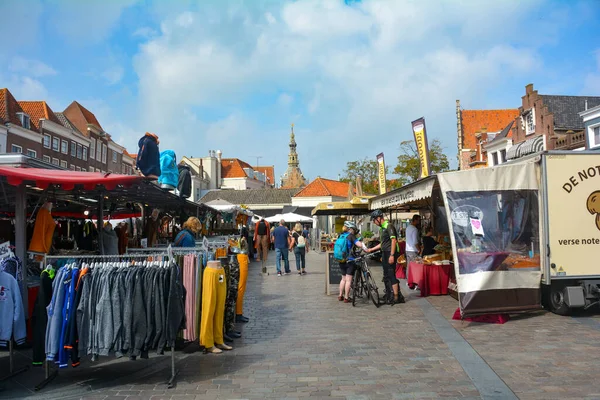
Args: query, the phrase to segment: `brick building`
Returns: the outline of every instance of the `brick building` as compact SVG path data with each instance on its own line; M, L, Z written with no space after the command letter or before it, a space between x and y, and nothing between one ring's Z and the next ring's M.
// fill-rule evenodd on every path
M526 88L519 111L519 115L512 128L513 145L508 152L507 159L513 159L542 150L582 150L586 148L586 138L584 121L579 113L600 105L600 97L584 96L543 95L534 90L533 84L528 84Z
M459 169L463 170L467 169L485 167L488 163L488 156L485 145L491 141L505 129L519 114L519 110L515 109L483 110L462 110L460 106L460 101L456 100L457 126L458 145L459 153Z

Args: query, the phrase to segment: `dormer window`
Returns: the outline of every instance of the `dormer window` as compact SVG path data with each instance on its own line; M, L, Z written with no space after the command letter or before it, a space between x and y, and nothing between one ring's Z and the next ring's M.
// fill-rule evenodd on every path
M21 123L22 127L23 127L26 129L30 129L30 116L27 114L22 112L18 112L17 115Z

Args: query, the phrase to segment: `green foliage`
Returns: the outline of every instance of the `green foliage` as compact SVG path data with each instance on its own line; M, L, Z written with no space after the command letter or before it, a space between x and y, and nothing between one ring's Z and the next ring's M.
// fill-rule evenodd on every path
M374 232L370 231L364 231L362 234L363 237L367 239L370 238L372 238L374 236Z
M358 175L362 176L362 185L363 193L368 194L379 194L378 183L378 174L377 161L364 158L366 159L348 162L342 176L341 181L346 182L351 182L354 186Z
M398 180L403 185L414 182L419 178L420 170L420 163L419 158L414 141L408 140L400 143L400 150L401 154L398 157L398 162L393 172L399 176ZM434 174L440 172L448 171L450 167L448 157L444 154L442 144L437 138L429 143L429 151L431 167L431 173Z

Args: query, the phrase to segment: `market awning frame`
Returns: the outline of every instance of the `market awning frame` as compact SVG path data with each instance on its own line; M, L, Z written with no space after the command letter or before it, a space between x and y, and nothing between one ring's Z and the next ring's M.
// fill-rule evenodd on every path
M369 213L369 200L373 196L355 196L351 201L333 202L328 202L320 203L311 211L311 215L363 215Z
M431 199L434 187L438 184L436 175L433 175L389 192L370 199L369 204L369 210L379 209L410 210L421 208L429 208L430 205L427 199Z

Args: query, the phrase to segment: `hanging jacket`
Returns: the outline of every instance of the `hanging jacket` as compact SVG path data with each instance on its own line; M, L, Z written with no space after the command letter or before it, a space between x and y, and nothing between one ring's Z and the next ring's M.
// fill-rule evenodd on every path
M41 279L40 285L32 316L33 344L33 365L42 365L45 358L45 333L48 320L47 307L51 301L52 291L52 284L55 274L54 270L48 270L44 269L40 275Z
M159 144L158 137L155 135L147 132L138 142L139 149L136 161L136 167L141 171L144 176L148 176L152 175L157 177L161 175L160 162L160 154L158 144Z
M179 233L176 237L173 244L173 247L195 247L195 238L193 234L187 229L185 229L180 232Z
M46 330L46 359L53 362L58 354L60 337L62 325L62 310L64 303L64 281L66 277L70 272L67 268L60 268L53 282L53 292L51 301L47 308L48 322Z
M106 225L102 230L103 250L103 255L119 255L119 250L118 248L119 244L119 240L115 231L110 225Z
M161 185L169 185L175 188L178 186L178 180L179 172L177 168L176 159L176 153L172 150L164 150L160 155L160 166L161 172L157 182Z
M49 211L45 208L41 208L37 214L33 235L29 247L29 251L37 252L46 254L50 252L54 232L56 225Z
M178 183L177 187L180 197L187 198L191 197L191 168L187 165L183 164L178 166L179 174L178 179Z
M12 337L18 345L25 343L26 337L26 332L25 315L19 287L15 278L6 272L0 272L0 304L3 304L0 308L0 346L6 346Z

